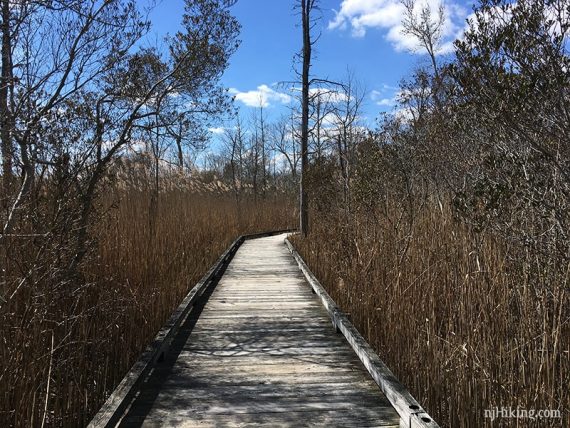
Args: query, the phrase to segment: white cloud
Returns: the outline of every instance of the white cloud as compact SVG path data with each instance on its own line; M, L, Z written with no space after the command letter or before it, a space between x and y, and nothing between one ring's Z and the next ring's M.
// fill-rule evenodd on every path
M402 24L405 8L399 0L343 0L339 11L336 11L335 17L328 25L329 30L345 30L350 27L353 37L364 37L368 29L373 28L383 30L386 38L397 51L408 51L423 53L415 37L404 34ZM446 11L442 34L442 43L438 54L450 53L453 49L453 41L462 36L465 27L464 23L468 13L465 8L449 0L443 0ZM441 0L419 0L416 5L416 13L420 12L422 6L428 5L435 16Z
M381 92L377 90L372 90L370 94L371 99L374 101L382 97L382 92Z
M219 135L223 134L225 132L225 128L223 127L213 127L208 129L212 134Z
M377 105L382 106L393 106L395 103L395 99L391 98L384 98L378 101L377 100Z
M387 85L383 85L382 91L375 90L371 91L370 96L371 100L377 105L384 107L391 107L396 105L399 91L398 88ZM393 95L389 96L387 95L387 91Z
M338 122L338 117L332 113L327 113L321 119L323 127L328 128L335 126Z
M348 98L347 94L339 91L330 89L322 88L311 88L309 91L310 95L320 99L322 102L331 103L336 104L334 103L346 102Z
M277 92L267 85L263 84L258 86L256 90L251 90L243 93L235 88L230 88L229 93L235 96L235 99L250 107L268 107L273 103L277 103L286 104L290 103L292 99L290 95L281 92Z

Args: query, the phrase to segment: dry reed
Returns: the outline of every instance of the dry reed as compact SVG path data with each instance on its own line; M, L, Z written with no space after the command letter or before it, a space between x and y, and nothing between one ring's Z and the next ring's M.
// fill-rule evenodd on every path
M501 426L561 426L568 423L570 406L568 383L570 378L570 345L569 266L554 266L528 251L490 235L476 232L454 220L451 211L434 203L417 210L414 221L405 225L397 209L383 214L368 211L351 215L315 213L311 234L308 239L295 238L295 245L336 302L348 313L355 324L387 364L441 425L454 428L492 426L491 420L485 417L484 410L505 407L527 409L556 409L562 412L562 419L501 419Z
M53 244L56 251L43 256L45 277L29 279L0 310L0 426L85 426L90 419L184 296L233 240L240 234L292 227L291 205L283 198L271 201L243 202L239 210L231 196L190 193L175 189L161 193L154 210L148 191L118 189L106 195L100 207L101 217L92 227L94 249L82 268L81 277L65 282L55 280L56 274L50 266L58 266L56 259L65 251L67 242ZM42 246L42 240L12 244L11 249L18 255L2 253L2 261L12 260L12 267L20 262L38 265L33 259L35 249ZM7 296L16 291L18 282L7 282Z

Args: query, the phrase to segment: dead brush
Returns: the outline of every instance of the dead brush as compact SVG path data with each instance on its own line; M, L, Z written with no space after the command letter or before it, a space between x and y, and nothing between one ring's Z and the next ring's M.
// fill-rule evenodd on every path
M399 210L394 202L386 212L325 215L314 213L312 231L308 239L293 238L295 245L336 302L348 313L357 327L393 371L442 426L457 427L491 426L491 420L483 415L485 409L506 407L528 409L556 409L561 411L563 419L537 419L532 426L560 426L569 419L570 396L567 384L570 377L570 319L569 266L545 263L544 259L498 237L473 230L465 225L453 220L450 207L430 202L416 212L413 222L398 224L390 220L398 217ZM501 423L516 425L518 420L502 419Z
M75 278L67 278L58 268L58 257L62 257L66 242L48 242L39 238L9 243L1 248L5 296L14 296L1 304L0 316L0 427L52 426L85 426L184 296L238 235L293 227L292 204L284 197L254 203L245 197L238 208L231 194L198 194L178 189L161 192L150 210L151 191L117 185L100 199L98 211L101 217L91 225L92 249Z

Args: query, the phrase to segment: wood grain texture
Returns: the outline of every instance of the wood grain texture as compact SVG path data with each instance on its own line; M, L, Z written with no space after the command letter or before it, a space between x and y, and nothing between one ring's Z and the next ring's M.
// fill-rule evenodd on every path
M140 387L140 392L121 422L121 426L247 427L252 426L283 427L330 426L357 427L400 427L400 417L372 379L346 340L335 331L318 297L314 294L294 259L284 244L284 235L245 241L236 253L216 287L203 305L190 313L165 360L157 365L152 374Z

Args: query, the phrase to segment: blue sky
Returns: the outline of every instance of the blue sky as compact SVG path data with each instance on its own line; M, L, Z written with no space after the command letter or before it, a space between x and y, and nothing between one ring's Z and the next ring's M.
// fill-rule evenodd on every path
M321 19L318 26L321 36L316 45L312 71L314 76L335 80L344 79L349 68L367 91L363 117L371 125L379 112L392 109L399 81L410 74L417 65L427 64L427 57L420 51L414 51L415 40L401 33L402 6L399 0L321 0ZM224 74L222 82L236 97L236 102L244 113L261 99L270 118L277 118L292 101L288 90L276 83L294 80L293 59L301 46L301 30L298 24L299 17L294 8L295 0L238 0L232 11L242 25L241 46L231 60L230 66ZM472 12L471 2L446 0L446 19L441 55L442 59L452 51L451 42L462 34L467 16ZM150 17L153 24L152 37L160 37L167 32L174 33L179 27L184 4L183 0L159 0ZM429 3L433 10L437 9L439 0L420 0Z

